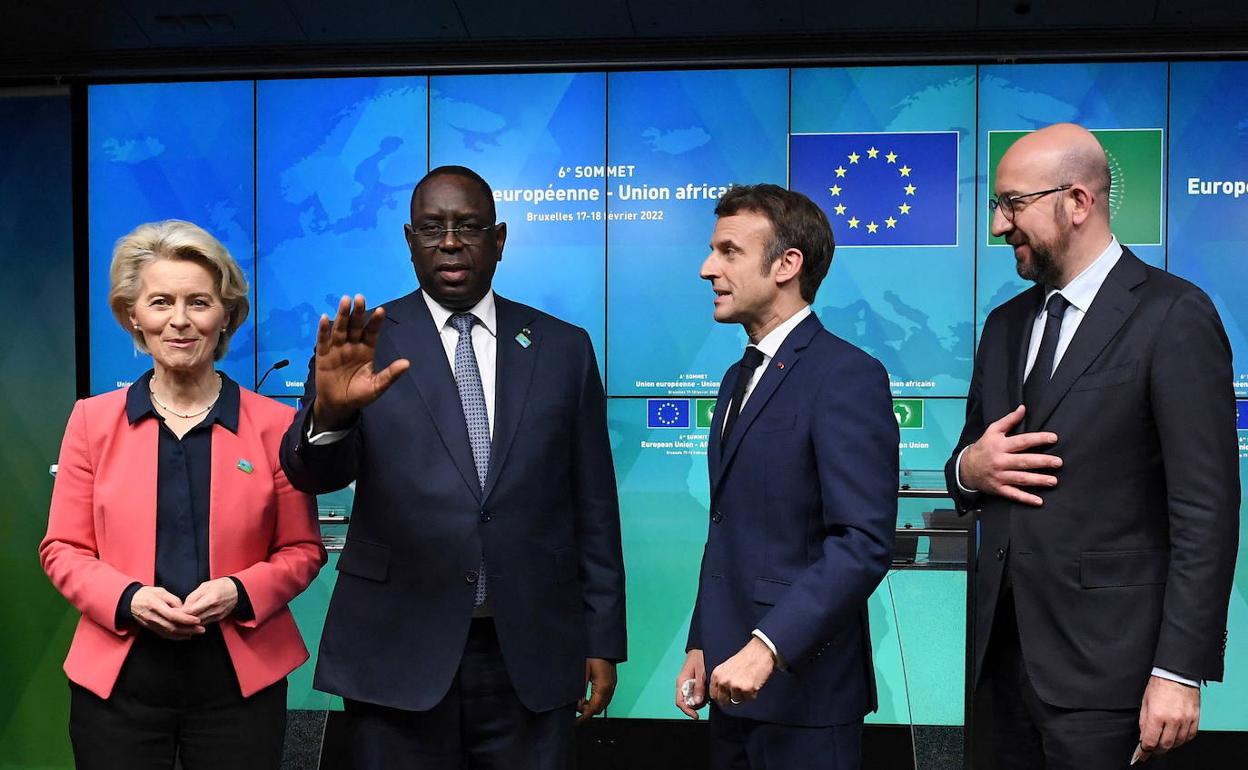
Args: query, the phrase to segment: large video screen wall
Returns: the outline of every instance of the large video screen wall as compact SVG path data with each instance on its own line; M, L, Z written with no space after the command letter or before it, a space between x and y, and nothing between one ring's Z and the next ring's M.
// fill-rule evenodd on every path
M710 401L746 341L741 329L713 323L710 289L698 275L714 220L714 200L732 184L768 181L804 191L827 211L838 242L835 260L813 307L827 328L878 357L889 370L901 432L902 468L918 472L940 469L960 431L977 330L991 309L1024 288L1009 249L988 233L987 203L995 161L1020 133L1057 121L1075 121L1094 129L1108 151L1116 184L1111 204L1116 235L1143 259L1197 282L1213 297L1233 342L1243 458L1248 456L1248 189L1248 102L1224 98L1248 81L1248 62L773 69L306 79L91 86L89 93L88 140L92 391L124 387L150 365L112 319L105 300L112 243L140 222L176 217L198 222L220 238L245 267L252 284L253 316L236 337L223 369L247 386L280 358L293 363L266 380L263 393L287 398L301 394L317 320L342 294L362 292L375 305L416 288L402 232L412 186L431 166L470 165L490 182L510 234L495 289L587 328L595 344L607 391L628 564L631 652L612 714L673 718L671 683L683 652L708 504L705 461ZM884 722L961 723L963 573L895 571L871 601ZM1228 683L1207 688L1202 728L1248 729L1248 713L1231 705L1248 686L1248 660L1228 661ZM1248 553L1241 552L1229 638L1248 639ZM301 627L314 643L332 569L302 601ZM933 500L903 506L903 518L921 524L920 512L949 504Z

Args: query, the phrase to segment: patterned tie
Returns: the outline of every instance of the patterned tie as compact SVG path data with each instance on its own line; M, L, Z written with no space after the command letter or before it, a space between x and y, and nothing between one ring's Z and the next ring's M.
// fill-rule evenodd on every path
M1032 415L1039 407L1053 373L1056 350L1065 311L1071 304L1059 293L1054 293L1046 303L1045 310L1047 315L1043 334L1035 362L1024 384L1023 400L1028 412L1024 421L1027 426L1034 427Z
M458 313L451 316L450 322L459 334L454 357L454 374L469 435L472 454L480 485L483 491L489 468L491 437L485 396L471 337L472 328L478 319L470 313ZM486 567L483 553L476 588L474 606L480 606L486 600Z

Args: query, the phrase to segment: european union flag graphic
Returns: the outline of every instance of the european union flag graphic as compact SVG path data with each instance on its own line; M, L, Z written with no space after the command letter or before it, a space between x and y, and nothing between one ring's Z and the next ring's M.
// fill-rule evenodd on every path
M837 246L953 246L957 244L957 198L958 132L948 132L797 134L790 136L790 189L804 193L824 210L831 224Z
M1237 429L1243 431L1248 431L1248 400L1242 399L1236 400L1237 416Z
M654 398L656 399L647 399L647 428L690 428L690 399Z

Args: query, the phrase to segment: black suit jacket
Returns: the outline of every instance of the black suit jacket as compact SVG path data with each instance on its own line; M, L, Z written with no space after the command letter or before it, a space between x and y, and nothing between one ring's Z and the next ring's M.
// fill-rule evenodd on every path
M604 394L589 336L582 330L532 308L497 297L496 406L490 468L483 493L477 477L459 395L441 341L420 291L388 303L374 363L379 369L404 356L413 366L376 402L362 410L350 436L327 446L310 445L305 436L316 384L310 371L305 406L284 438L281 462L295 488L320 494L356 482L351 523L322 635L314 687L349 698L409 710L428 710L444 697L461 661L473 607L474 579L484 550L497 634L511 679L522 702L535 712L573 703L583 694L585 658L626 659L624 580L616 489L606 424ZM522 331L528 346L515 339Z
M1028 416L1028 430L1055 432L1059 441L1049 451L1063 458L1056 488L1038 492L1044 505L1037 509L988 494L961 494L953 474L959 453L995 421L1022 403L1023 370L1033 322L1043 300L1043 287L1034 286L993 311L985 322L969 394L965 429L946 467L947 484L960 511L978 507L982 526L976 570L975 652L977 677L981 671L1008 553L1024 660L1033 685L1044 702L1068 709L1138 708L1152 668L1157 666L1196 680L1222 679L1226 619L1238 538L1239 479L1230 347L1218 315L1205 293L1184 280L1146 265L1126 249L1107 277L1057 367L1042 402Z

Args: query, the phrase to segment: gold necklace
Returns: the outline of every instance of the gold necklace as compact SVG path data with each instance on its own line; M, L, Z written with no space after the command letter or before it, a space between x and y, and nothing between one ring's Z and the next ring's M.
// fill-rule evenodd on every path
M219 398L221 390L221 374L217 373L219 384L217 393L209 404L197 411L185 414L178 412L161 402L155 392L154 386L155 380L154 376L149 382L149 392L153 401L157 406L173 415L183 419L187 419L195 417L205 413L213 407Z

